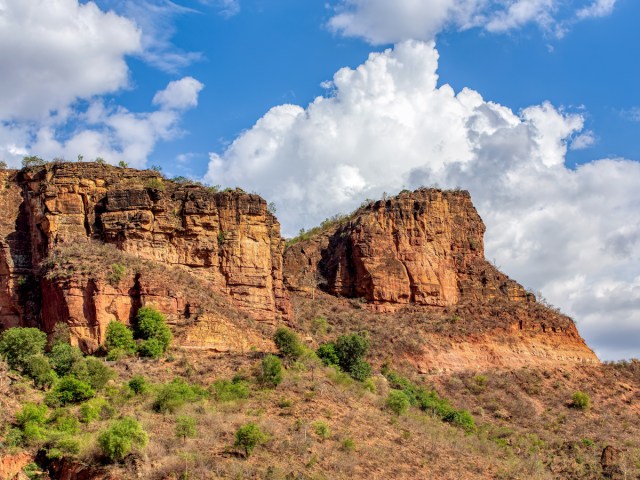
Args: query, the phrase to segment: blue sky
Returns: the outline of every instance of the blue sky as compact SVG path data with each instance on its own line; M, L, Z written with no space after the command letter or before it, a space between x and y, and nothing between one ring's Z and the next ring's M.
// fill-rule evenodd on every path
M574 317L582 333L602 358L640 357L640 93L639 31L640 3L634 0L179 0L30 0L0 0L0 59L4 67L0 83L0 158L16 167L25 154L74 159L79 155L142 168L159 164L168 176L182 175L224 186L240 186L275 202L283 234L288 237L336 213L348 213L365 199L420 186L461 187L469 190L487 227L486 252L503 270Z

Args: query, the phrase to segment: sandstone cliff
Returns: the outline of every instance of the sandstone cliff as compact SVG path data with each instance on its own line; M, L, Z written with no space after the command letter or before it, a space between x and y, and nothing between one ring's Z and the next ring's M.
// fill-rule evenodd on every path
M106 324L113 318L126 322L140 305L151 301L172 318L189 318L189 297L198 292L184 292L180 297L171 292L178 290L170 280L162 285L133 271L124 272L120 283L111 285L99 277L115 265L103 262L94 264L93 271L71 276L63 281L54 276L39 276L39 267L56 249L75 245L89 253L96 248L93 242L110 244L132 257L150 260L197 276L201 283L197 288L213 292L253 318L273 323L289 316L289 304L282 277L282 254L285 244L280 236L279 225L261 197L236 190L216 192L201 186L180 184L163 179L159 173L92 163L55 163L18 172L3 172L4 191L1 196L0 229L0 328L22 325L41 325L48 332L58 320L70 323L84 346L96 346L101 340Z
M314 296L317 288L333 296L360 299L365 307L379 312L375 322L385 325L380 333L393 342L393 333L403 321L424 347L397 352L425 372L433 368L473 368L477 366L511 366L545 362L597 362L597 358L580 337L571 319L536 302L535 296L499 271L484 258L483 236L485 228L466 191L443 191L436 189L421 189L414 192L405 191L396 197L371 203L344 219L301 241L294 241L285 252L285 282L294 295ZM360 322L357 328L367 328L366 322ZM424 321L425 313L429 315L429 321Z
M272 327L279 322L304 320L299 310L292 314L290 299L314 298L320 290L335 310L343 297L358 299L358 307L376 314L357 325L351 324L344 331L360 328L380 332L379 345L396 342L398 358L405 358L424 371L439 365L445 368L480 363L491 365L526 364L530 358L573 362L598 361L581 339L571 319L537 303L534 297L484 259L484 226L467 192L424 189L368 204L350 216L289 247L285 253L278 223L261 197L238 190L214 191L203 186L166 180L158 173L91 163L52 163L42 167L0 172L4 187L0 200L0 330L18 325L37 326L50 333L59 321L70 325L75 343L92 352L103 342L108 322L116 320L129 325L140 306L152 304L166 315L181 346L241 352L253 349L269 350ZM394 325L407 327L427 348L400 348L403 342L393 340Z

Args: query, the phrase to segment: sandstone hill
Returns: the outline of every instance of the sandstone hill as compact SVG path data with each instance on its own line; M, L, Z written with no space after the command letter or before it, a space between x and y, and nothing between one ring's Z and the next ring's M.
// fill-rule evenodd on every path
M413 348L399 349L421 372L436 369L461 370L480 366L491 367L592 362L597 362L597 358L580 337L572 320L554 309L538 303L534 295L502 273L485 259L483 237L485 227L466 191L443 191L436 189L421 189L414 192L405 191L396 197L369 203L349 217L328 223L326 227L293 240L284 257L285 282L296 298L313 296L318 289L332 296L358 299L366 309L378 313L359 320L359 328L376 330L380 326L381 343L386 345L393 340L393 333L403 329L408 337L413 339Z
M220 192L195 184L172 182L155 171L142 171L93 163L52 163L45 166L0 173L4 187L0 200L0 329L18 325L37 326L50 333L58 321L69 325L76 341L87 353L97 349L112 318L128 325L139 307L151 303L169 317L183 346L241 351L251 348L269 349L269 327L284 321L295 325L298 314L292 315L291 301L299 305L319 288L330 303L347 297L364 302L365 310L379 312L357 327L372 330L388 324L414 329L413 335L431 342L430 348L404 353L422 372L432 368L462 369L471 364L488 366L523 365L539 362L597 362L569 318L536 302L535 297L484 259L483 235L485 228L467 192L424 189L368 204L349 217L285 248L277 220L268 210L266 201L256 195L230 189ZM466 335L448 338L462 327Z
M128 324L140 306L151 303L168 315L173 323L188 323L192 328L177 333L189 344L227 349L248 347L251 340L251 329L244 334L233 335L229 316L202 303L227 303L229 308L248 315L257 321L271 322L288 317L290 308L282 277L283 241L280 236L279 225L261 197L236 190L216 192L198 185L180 184L166 180L157 172L136 170L92 163L55 163L18 172L6 171L0 174L4 187L0 200L0 329L18 325L38 326L50 333L57 322L69 323L76 341L86 351L94 351L103 339L107 323L113 319Z
M640 478L640 361L601 364L579 335L574 322L503 274L484 257L484 226L467 192L421 189L366 204L348 216L336 218L284 244L278 222L262 198L235 188L221 191L183 180L170 181L158 173L91 163L54 163L0 174L0 331L16 326L37 327L52 335L57 324L68 325L73 344L99 356L109 322L116 320L130 326L141 306L152 305L166 316L175 340L167 353L157 360L130 355L101 364L110 372L92 398L57 406L49 397L56 387L37 386L34 379L9 371L7 362L0 361L0 479L83 480L217 478L289 480L334 479L623 479ZM366 332L372 375L363 382L323 362L310 351L353 332ZM148 446L132 450L123 460L108 462L100 446L100 436L124 417L135 419L148 435ZM303 343L295 360L275 348L274 330L285 323ZM238 429L254 423L265 435L251 456L236 446ZM284 368L278 385L265 386L260 376L269 352L280 353ZM408 398L404 413L394 410L388 402L399 391ZM192 420L194 431L179 438L178 426ZM40 419L25 420L28 405L32 415ZM575 395L590 401L577 405ZM77 366L88 360L78 354ZM39 357L53 358L53 350Z

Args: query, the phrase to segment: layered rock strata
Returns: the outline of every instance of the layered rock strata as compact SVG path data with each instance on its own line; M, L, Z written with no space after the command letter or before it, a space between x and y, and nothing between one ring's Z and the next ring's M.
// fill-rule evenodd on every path
M258 196L238 190L219 192L197 185L173 182L165 179L157 172L120 168L94 163L52 163L43 167L3 172L1 178L6 187L1 197L0 228L0 328L22 325L42 325L48 332L56 321L66 321L87 331L89 344L99 340L104 320L92 311L108 312L118 319L131 317L124 313L132 310L130 295L94 279L71 278L63 284L39 276L39 266L57 246L82 245L89 251L93 242L111 244L131 256L182 269L198 277L208 289L229 300L231 305L258 320L274 323L289 316L289 302L282 278L284 245L277 220L268 210L266 202ZM189 296L177 298L171 295L172 284L148 287L151 291L164 293L147 294L169 315L183 310ZM136 279L132 277L127 289L136 288ZM109 271L113 265L101 265Z
M525 363L546 358L551 362L598 362L597 358L583 341L571 319L536 302L535 296L502 273L485 259L483 238L485 227L466 191L444 191L437 189L421 189L414 192L405 191L396 197L369 203L347 218L328 224L319 232L289 246L285 252L285 284L296 295L312 295L318 289L335 296L361 299L365 306L380 312L398 312L396 316L380 316L378 321L399 323L412 320L405 313L407 309L437 312L459 312L450 315L451 324L459 321L465 324L465 340L448 342L447 337L458 328L454 325L437 324L443 334L425 330L422 338L436 339L429 351L412 351L406 357L423 371L433 368L468 368L470 363L502 365ZM420 327L415 325L416 339L421 335Z

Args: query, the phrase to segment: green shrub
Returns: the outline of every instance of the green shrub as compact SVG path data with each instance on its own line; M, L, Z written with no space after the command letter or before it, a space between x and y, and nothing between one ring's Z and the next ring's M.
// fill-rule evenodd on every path
M221 380L215 381L211 387L212 394L217 401L222 402L229 402L248 398L250 394L250 390L246 382L241 380L234 380L233 381L225 380Z
M331 330L331 326L329 325L327 319L321 315L313 319L312 324L312 329L315 334L320 335L326 335Z
M196 426L196 422L195 418L187 416L179 416L176 420L176 426L175 433L177 438L182 439L185 443L187 438L194 438L197 433Z
M136 325L135 329L136 337L145 340L155 339L161 346L163 353L169 346L172 339L172 335L170 330L166 323L165 317L159 312L151 306L146 306L139 309L136 318ZM155 345L147 347L149 351L153 351L156 347Z
M451 406L447 399L442 398L433 390L430 391L414 384L407 379L395 373L386 371L385 374L392 389L400 390L405 394L411 405L417 406L421 410L431 414L446 422L451 423L462 428L467 432L474 432L476 429L475 421L469 412L465 410L458 410Z
M52 391L46 396L46 402L51 406L63 406L72 403L79 403L95 396L95 390L88 384L71 376L66 376L61 379L54 387Z
M104 456L112 462L116 462L121 461L130 453L133 448L144 448L148 441L148 436L141 426L135 419L126 417L116 421L99 435L98 442Z
M64 433L56 433L54 432L48 436L46 443L46 455L48 459L58 459L79 453L80 449L80 444L79 440L68 434Z
M347 438L342 441L341 445L341 449L346 452L351 452L355 451L356 447L354 440L350 438Z
M100 419L100 409L94 404L88 402L81 405L79 410L80 420L82 423L89 424L96 420Z
M331 432L329 427L327 423L322 421L317 421L312 423L312 427L316 435L323 441L331 437Z
M22 160L22 166L25 168L44 166L47 162L41 158L37 156L25 156Z
M115 413L115 409L103 398L94 398L82 404L79 409L80 422L87 424L97 420L105 420L111 418Z
M267 355L261 362L258 374L258 381L265 387L270 388L274 388L282 382L283 376L282 365L280 359L273 355Z
M392 389L390 391L386 401L386 405L395 415L399 416L406 413L410 406L410 402L408 398L402 390Z
M79 348L74 347L67 343L61 342L55 344L48 355L54 370L60 376L64 376L70 373L71 371L78 362L82 361L83 357L82 353Z
M13 433L12 437L8 443L23 444L32 444L43 440L46 435L46 430L44 426L47 419L47 407L43 405L38 405L31 403L26 403L16 417L16 423L19 427L19 432Z
M149 384L145 378L141 375L137 375L132 377L128 384L129 388L137 395L145 394L149 389Z
M127 271L125 266L119 263L115 263L111 265L111 271L107 277L108 282L113 286L117 286L120 282L126 275L126 271Z
M124 350L120 348L115 348L108 350L106 357L105 357L107 361L112 362L116 362L130 355L129 354L129 353Z
M43 354L47 339L46 334L40 330L35 328L11 328L3 332L0 336L0 357L5 359L10 368L23 372L27 366L28 360L34 355Z
M304 353L304 348L299 339L298 335L286 327L279 327L274 334L273 340L281 355L289 361L296 360Z
M23 472L29 480L36 480L40 478L41 478L41 470L39 466L35 463L32 462L28 464L22 469Z
M145 182L145 187L153 190L164 191L165 187L163 182L162 179L158 178L151 178Z
M26 403L16 415L16 424L21 427L23 427L28 423L34 423L38 425L44 425L47 419L48 408L44 405L39 405L32 403Z
M119 349L128 354L136 353L136 344L133 338L133 331L120 322L114 320L110 322L107 328L105 342L105 346L108 352L112 352L114 350Z
M445 421L451 423L461 428L467 432L472 432L476 431L476 427L474 418L469 411L465 410L455 410L454 408L453 412L446 414L448 415L442 419Z
M21 445L24 441L23 433L20 429L16 428L11 428L6 434L4 442L6 446L13 447L17 447Z
M335 349L339 360L339 366L345 371L350 373L353 367L359 363L366 354L369 348L369 339L362 335L353 333L355 334L343 335L338 338Z
M164 352L164 348L160 341L154 338L150 338L152 339L145 340L141 342L138 348L139 356L143 357L155 359L159 359Z
M328 342L320 345L316 352L317 356L321 359L324 364L328 366L338 366L340 361L336 352L336 346L335 342Z
M578 391L573 394L572 398L572 402L571 404L573 408L584 410L589 408L591 403L591 399L589 395L584 392Z
M53 369L52 369L48 358L41 354L37 354L28 359L25 370L25 374L29 376L33 381L35 386L39 388L48 388L53 385L57 378L57 376Z
M207 393L200 387L190 385L179 379L174 379L173 381L162 386L159 390L152 406L155 411L159 413L173 413L187 402L193 402L205 397Z
M363 360L369 348L369 342L367 337L359 334L341 335L336 342L330 342L320 345L316 353L325 365L332 366L338 366L358 381L363 381L371 376L371 366Z
M21 443L28 445L32 445L37 444L44 440L46 437L47 432L44 426L33 422L27 422L22 428Z
M95 390L102 390L109 381L116 376L115 371L107 366L104 362L94 357L86 357L81 361L76 363L72 369L71 374L78 379L88 384Z
M363 382L368 379L371 375L372 369L369 363L360 359L358 362L351 366L351 370L349 372L352 378L361 382Z
M259 426L254 423L248 423L238 428L235 435L235 441L234 446L244 449L245 456L249 457L255 448L257 446L263 443L267 440L267 435L261 430Z
M78 433L79 429L79 422L77 418L70 415L67 410L62 409L54 411L49 420L49 425L57 431L60 432L70 434L74 434Z

